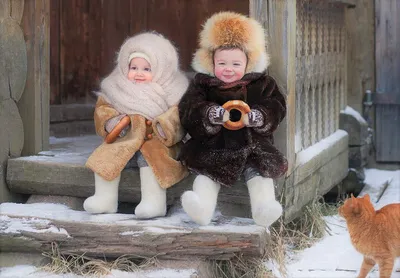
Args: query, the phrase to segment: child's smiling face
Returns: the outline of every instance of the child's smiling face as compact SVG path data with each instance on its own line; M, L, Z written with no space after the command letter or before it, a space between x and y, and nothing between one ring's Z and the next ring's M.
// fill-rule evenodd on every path
M148 83L152 81L152 76L151 67L149 63L146 59L140 57L136 57L131 60L129 67L128 76L129 80L136 83Z
M230 83L239 80L244 76L247 63L247 58L245 53L239 49L236 48L232 49L220 49L215 51L214 56L214 73L217 78L226 83Z

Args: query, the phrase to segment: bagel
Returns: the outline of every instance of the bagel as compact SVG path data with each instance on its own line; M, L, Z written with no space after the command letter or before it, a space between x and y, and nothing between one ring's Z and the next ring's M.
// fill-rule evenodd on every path
M117 138L123 129L129 125L131 121L129 116L124 116L120 121L114 128L105 138L105 142L108 144L113 143Z
M223 108L229 112L233 109L240 111L241 115L241 117L239 121L234 122L230 120L229 120L222 125L227 129L232 130L237 130L243 128L245 125L244 121L244 116L251 110L248 104L243 101L239 100L231 100L222 105Z

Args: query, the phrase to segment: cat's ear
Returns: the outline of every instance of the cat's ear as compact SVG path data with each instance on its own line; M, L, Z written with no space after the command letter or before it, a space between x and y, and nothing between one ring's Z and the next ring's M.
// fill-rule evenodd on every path
M367 194L363 197L368 201L371 202L369 194Z
M354 196L355 195L351 194L351 198L350 202L351 200L350 206L354 214L356 214L360 213L360 209L359 204L357 200Z

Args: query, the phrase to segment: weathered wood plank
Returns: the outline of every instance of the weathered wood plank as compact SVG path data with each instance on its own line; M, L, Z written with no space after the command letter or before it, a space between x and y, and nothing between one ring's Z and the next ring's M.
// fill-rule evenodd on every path
M376 70L376 84L377 92L392 95L399 95L400 93L399 79L400 73L400 54L397 46L400 45L400 21L399 17L400 9L400 1L396 0L375 0L375 21L376 36L375 40Z
M50 0L50 104L60 104L61 102L60 83L61 85L60 74L61 69L60 58L60 50L61 46L60 33L60 10L61 12L60 4L60 0Z
M375 113L376 117L376 140L377 144L376 160L380 162L400 162L400 127L399 123L400 117L400 54L398 50L398 45L400 45L400 22L399 18L400 6L400 2L396 0L391 0L385 1L379 0L375 0L375 13L376 17L375 26L376 34L375 43L376 73L376 109Z
M22 96L18 103L18 107L24 124L24 144L23 155L35 154L40 151L48 149L49 127L49 100L50 78L49 69L50 64L49 60L50 56L49 47L50 40L49 35L49 1L45 0L37 0L33 1L25 1L24 12L21 25L23 26L24 37L26 42L28 63L26 85Z
M315 171L305 179L299 183L295 184L290 188L286 188L286 198L287 202L284 213L284 220L286 223L300 216L305 206L317 197L325 194L347 176L348 168L348 150L345 150L332 159L327 163Z
M268 13L268 21L262 22L267 28L269 44L268 45L268 50L271 57L271 64L269 68L270 75L277 79L279 86L283 89L283 93L287 95L287 116L280 126L275 134L275 141L278 148L286 155L289 165L287 176L294 170L295 156L296 108L295 92L296 72L295 52L296 50L296 1L267 1L263 4L257 3L249 3L252 9L251 14L257 15L266 14L259 19L263 21ZM253 9L263 9L261 12Z
M313 174L313 172L325 165L331 160L339 154L347 150L348 150L348 133L342 130L338 130L338 131L310 147L298 153L296 161L296 167L294 173L294 183L295 185L301 182L309 176ZM348 162L342 165L342 169L347 169Z
M130 1L102 1L102 7L100 16L102 24L102 32L98 34L101 39L101 68L103 75L108 75L114 68L118 50L126 38L130 36L130 20L131 16L130 11Z
M375 109L376 117L376 157L377 161L384 162L400 162L400 104L394 105L378 104Z
M352 9L346 9L345 16L347 39L347 54L348 58L347 69L348 76L347 80L348 84L347 93L347 99L350 106L359 112L362 112L363 97L366 90L375 90L375 60L374 56L375 47L374 38L375 34L374 23L375 18L374 13L374 1L366 0L358 0L358 5Z
M328 2L343 4L348 5L350 7L355 7L358 3L359 5L359 0L328 0Z
M61 205L52 205L51 210L58 213L48 213L45 218L40 210L45 212L49 204L43 204L43 208L35 204L33 208L29 205L4 204L0 206L2 224L0 228L1 252L14 251L25 244L24 252L50 251L52 242L57 242L61 253L66 252L101 257L117 257L128 254L143 257L156 257L160 259L179 259L183 260L204 259L216 259L227 260L239 254L249 257L262 257L266 250L268 236L264 228L253 224L253 220L241 218L229 218L219 217L208 226L200 227L189 220L182 210L174 210L169 217L145 221L137 220L131 215L122 214L94 215L71 210ZM21 206L25 206L25 212L14 214L17 205L20 212Z

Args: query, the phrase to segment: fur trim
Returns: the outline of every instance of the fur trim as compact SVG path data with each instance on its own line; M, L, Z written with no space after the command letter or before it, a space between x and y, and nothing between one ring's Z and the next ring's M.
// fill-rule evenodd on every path
M220 12L209 18L205 23L199 37L199 48L194 55L192 65L195 71L207 74L214 75L213 64L213 54L216 49L223 47L233 47L242 49L246 54L248 58L246 73L255 72L262 72L266 70L269 64L269 56L266 50L266 36L265 31L261 24L255 20L238 13L230 12Z

